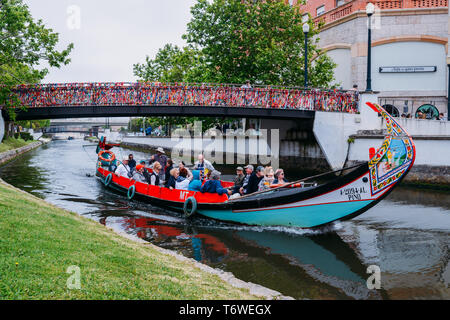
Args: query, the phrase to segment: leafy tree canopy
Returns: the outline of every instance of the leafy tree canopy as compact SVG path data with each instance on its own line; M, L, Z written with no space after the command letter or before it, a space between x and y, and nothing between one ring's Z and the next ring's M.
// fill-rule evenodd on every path
M42 20L35 21L31 15L28 7L24 4L22 0L0 0L0 105L6 106L10 112L10 116L14 119L15 114L11 108L11 87L15 85L26 83L36 83L43 79L48 72L47 68L38 69L37 67L42 61L46 61L50 67L58 67L70 63L69 54L73 47L73 44L68 45L66 49L60 51L56 50L59 38L57 33L53 32L53 30L45 27ZM17 100L12 103L18 104Z
M280 0L266 0L262 1L244 0L200 0L191 8L192 18L187 27L187 32L183 37L188 43L188 47L180 48L169 44L160 50L154 59L146 58L146 63L134 65L134 74L144 81L242 83L248 80L255 84L303 86L304 80L305 36L302 29L302 14L296 6L291 6ZM318 48L318 30L310 20L310 29L308 40L308 83L314 87L328 87L333 79L333 70L336 64Z
M147 55L146 62L142 64L136 64L133 66L134 72L140 79L147 81L174 82L195 82L200 81L205 78L202 73L203 61L203 57L200 51L189 47L180 48L171 44L166 44L156 55L155 59L151 59Z

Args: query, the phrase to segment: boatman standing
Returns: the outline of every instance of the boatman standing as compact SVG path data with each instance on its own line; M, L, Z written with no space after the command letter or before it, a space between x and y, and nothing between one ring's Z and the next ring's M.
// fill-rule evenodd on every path
M116 175L125 177L130 178L131 176L131 171L129 166L128 165L128 157L124 156L126 157L123 157L122 163L119 165L115 171L115 173Z
M162 147L158 147L156 150L157 153L151 156L149 164L152 164L156 162L159 162L163 169L164 167L165 169L166 165L168 159L163 148ZM160 170L159 173L159 177L161 181L170 179L168 178L170 177L165 177L165 172L164 170Z

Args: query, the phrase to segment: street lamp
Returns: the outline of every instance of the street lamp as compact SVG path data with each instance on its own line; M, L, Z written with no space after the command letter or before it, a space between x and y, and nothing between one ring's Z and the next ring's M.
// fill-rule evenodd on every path
M447 121L450 121L450 56L448 56L446 60L447 60L448 72L448 84L447 101Z
M366 89L367 93L372 91L371 84L371 17L375 11L375 7L372 3L368 3L366 6L366 13L368 17L368 43L367 70Z
M307 64L308 44L308 35L310 28L309 24L308 23L304 23L303 26L303 30L305 37L305 52L304 57L305 55L304 64L304 87L307 88L308 84L308 79Z

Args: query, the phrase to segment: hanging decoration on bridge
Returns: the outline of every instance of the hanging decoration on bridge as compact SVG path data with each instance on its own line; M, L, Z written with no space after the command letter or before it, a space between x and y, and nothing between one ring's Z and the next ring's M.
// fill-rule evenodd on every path
M309 89L265 86L260 86L252 88L242 88L236 85L204 84L191 84L177 83L173 84L153 83L67 83L65 84L46 84L24 85L16 87L14 91L23 105L34 108L42 107L75 106L114 106L129 105L156 106L160 105L193 106L219 106L265 108L277 108L341 112L356 113L358 109L357 93L334 90Z

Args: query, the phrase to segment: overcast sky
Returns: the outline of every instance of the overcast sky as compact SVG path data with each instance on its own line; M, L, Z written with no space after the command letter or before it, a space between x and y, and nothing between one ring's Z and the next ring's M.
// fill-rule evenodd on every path
M23 0L29 7L34 18L43 20L46 26L52 29L60 35L60 49L72 42L75 46L70 56L72 60L70 64L59 69L51 68L49 74L43 81L44 83L67 82L130 82L138 80L133 75L132 67L134 63L145 61L145 56L154 57L157 51L167 43L173 43L181 46L186 43L181 38L191 17L189 8L197 1L193 0L129 0L125 1L111 0Z

